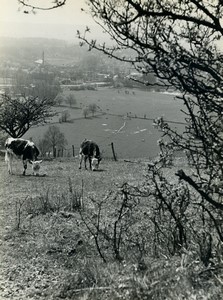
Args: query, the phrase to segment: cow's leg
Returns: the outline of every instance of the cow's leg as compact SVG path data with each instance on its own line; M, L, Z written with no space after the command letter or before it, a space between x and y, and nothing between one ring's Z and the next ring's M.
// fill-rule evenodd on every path
M83 155L81 154L79 154L79 158L80 162L79 165L79 169L81 169L82 162L83 158Z
M12 173L12 162L13 158L10 154L8 165L8 170L11 175Z
M5 162L7 163L8 171L9 174L12 174L12 160L13 158L11 154L6 151L5 158Z
M89 158L85 155L84 159L85 169L87 169L87 164L86 166L87 158Z
M27 160L23 160L23 168L24 166L23 175L25 176L26 171L27 167Z
M90 170L92 170L92 158L90 156L89 159Z

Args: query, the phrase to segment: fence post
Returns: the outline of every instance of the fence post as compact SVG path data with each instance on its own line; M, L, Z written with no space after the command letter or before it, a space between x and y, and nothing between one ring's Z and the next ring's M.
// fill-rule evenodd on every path
M111 142L111 146L114 160L117 161L116 155L114 150L114 146L113 142Z
M56 158L56 147L53 147L53 157Z
M75 152L74 145L72 145L72 149L73 157L75 157Z

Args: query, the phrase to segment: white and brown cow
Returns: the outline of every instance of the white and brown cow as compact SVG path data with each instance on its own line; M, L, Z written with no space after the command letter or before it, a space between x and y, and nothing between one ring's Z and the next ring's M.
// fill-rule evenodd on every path
M80 160L79 169L81 169L82 161L84 157L85 169L87 169L86 162L88 158L89 160L90 169L93 171L98 170L99 164L102 158L101 157L100 151L98 145L94 142L90 140L86 140L86 138L81 144L79 154Z
M39 151L38 149L32 141L26 140L19 138L8 138L5 143L6 152L5 155L5 160L8 165L8 171L11 175L12 173L12 165L13 157L16 157L22 159L23 163L24 170L23 171L23 175L25 175L27 167L27 162L31 163L32 165L33 174L35 175L39 175L40 164L43 160L37 160L38 154L39 156Z

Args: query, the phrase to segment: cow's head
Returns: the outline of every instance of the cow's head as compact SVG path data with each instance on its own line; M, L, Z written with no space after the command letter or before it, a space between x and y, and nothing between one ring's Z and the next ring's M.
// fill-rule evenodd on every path
M40 165L41 162L42 164L42 160L38 160L40 161L30 161L32 165L33 174L37 176L39 175Z
M94 171L98 170L99 166L99 164L102 158L100 157L95 157L93 158L92 159L91 163L92 167L92 171Z

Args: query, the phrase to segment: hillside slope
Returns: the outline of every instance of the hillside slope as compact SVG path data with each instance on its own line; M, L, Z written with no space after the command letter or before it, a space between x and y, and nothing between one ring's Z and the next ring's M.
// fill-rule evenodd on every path
M144 198L138 201L137 197L132 197L128 203L133 206L123 206L121 188L127 182L137 186L143 182L147 164L146 160L124 161L116 161L102 160L100 171L78 170L78 159L44 161L41 172L42 176L36 177L32 176L30 166L25 177L21 175L22 167L21 161L16 161L14 169L15 175L9 175L2 157L0 163L0 299L24 300L29 299L49 300L70 299L89 299L93 300L122 299L130 300L141 299L153 299L157 300L170 299L213 299L218 300L222 292L222 285L216 276L213 281L209 268L204 270L200 263L193 256L190 252L181 256L169 257L156 257L151 243L146 244L145 238L149 241L153 241L148 224L150 213L150 199ZM116 260L112 252L114 240L109 240L109 229L118 223L120 219L116 219L115 212L120 216L120 202L127 218L129 216L119 229L125 239L124 250L131 238L137 241L142 241L145 248L137 252L133 243L124 254L126 260ZM138 255L140 251L144 253L143 259ZM141 229L144 235L139 235ZM172 176L169 169L168 176ZM118 236L119 243L122 236Z
M69 266L64 267L67 263L67 254L65 254L65 259L62 254L72 250L73 245L77 243L77 240L73 240L74 236L79 236L77 228L71 229L76 225L76 221L65 217L57 218L56 212L48 212L47 207L47 202L54 203L61 200L61 210L64 209L63 199L68 197L72 188L72 195L83 192L83 201L88 197L104 197L109 190L117 189L117 186L122 184L127 181L135 182L142 179L142 175L141 168L144 163L132 163L108 161L102 161L100 171L96 172L92 172L84 169L78 170L78 159L68 160L44 161L42 167L41 174L46 176L35 177L31 175L31 166L28 166L27 172L27 176L22 176L22 161L15 161L14 168L14 175L10 176L7 172L7 167L2 157L0 164L0 257L1 261L0 278L0 299L46 299L50 299L55 297L53 290L58 284L62 283L62 278L66 277L69 272L73 273ZM60 230L66 232L66 239L63 246L62 241L56 240L60 234ZM61 246L59 253L63 257L58 258L57 248ZM41 207L42 212L38 211Z

